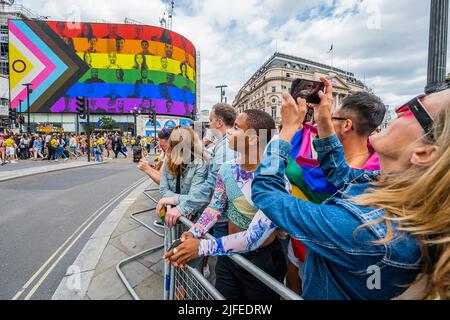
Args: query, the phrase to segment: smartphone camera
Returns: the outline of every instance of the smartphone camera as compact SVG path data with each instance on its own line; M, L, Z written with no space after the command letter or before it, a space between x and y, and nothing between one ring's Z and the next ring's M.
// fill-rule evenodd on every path
M296 79L292 84L290 95L296 100L299 98L305 99L307 103L318 104L320 103L320 99L318 95L319 91L324 91L324 84L321 82L313 81L302 79Z

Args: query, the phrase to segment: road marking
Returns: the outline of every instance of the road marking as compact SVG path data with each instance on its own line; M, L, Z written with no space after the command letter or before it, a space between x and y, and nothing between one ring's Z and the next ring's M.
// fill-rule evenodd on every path
M145 177L123 190L117 195L111 199L87 219L85 221L52 255L33 275L22 288L21 290L16 293L12 300L18 300L28 288L59 253L65 246L71 242L69 246L56 261L33 288L30 292L25 298L25 300L29 300L32 296L42 284L47 277L49 273L53 270L62 258L66 255L68 251L76 242L86 231L113 203L117 201L123 196L147 180L147 178ZM76 236L81 229L83 229L80 234ZM70 240L76 237L74 240ZM85 227L86 223L88 225Z

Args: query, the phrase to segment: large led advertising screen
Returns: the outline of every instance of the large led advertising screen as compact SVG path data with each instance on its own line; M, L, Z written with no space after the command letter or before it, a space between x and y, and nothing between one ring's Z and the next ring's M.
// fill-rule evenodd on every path
M47 21L9 20L10 87L12 108L18 108L21 104L21 111L27 111L27 90L25 84L31 82L30 111L42 113L76 113L76 96L83 96L89 99L91 112L99 114L125 114L137 109L143 113L155 112L162 114L191 117L194 108L196 93L196 49L189 40L178 34L162 28L152 26L121 24L83 23Z

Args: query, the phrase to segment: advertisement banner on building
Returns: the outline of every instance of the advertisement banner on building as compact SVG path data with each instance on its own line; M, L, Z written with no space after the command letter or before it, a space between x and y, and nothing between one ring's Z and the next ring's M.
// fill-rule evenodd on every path
M88 97L92 114L128 114L136 109L146 114L155 111L161 115L182 116L191 117L196 101L196 49L190 41L177 33L159 27L123 24L83 23L48 21L9 20L10 89L12 107L17 109L20 100L26 101L27 97L26 83L31 83L30 111L37 113L76 113L76 96Z

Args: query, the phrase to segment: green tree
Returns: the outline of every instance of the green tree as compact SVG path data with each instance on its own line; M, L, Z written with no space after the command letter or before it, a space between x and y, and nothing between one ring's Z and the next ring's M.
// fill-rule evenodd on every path
M112 117L104 116L100 118L103 123L102 128L109 130L114 129L116 127L117 123Z

